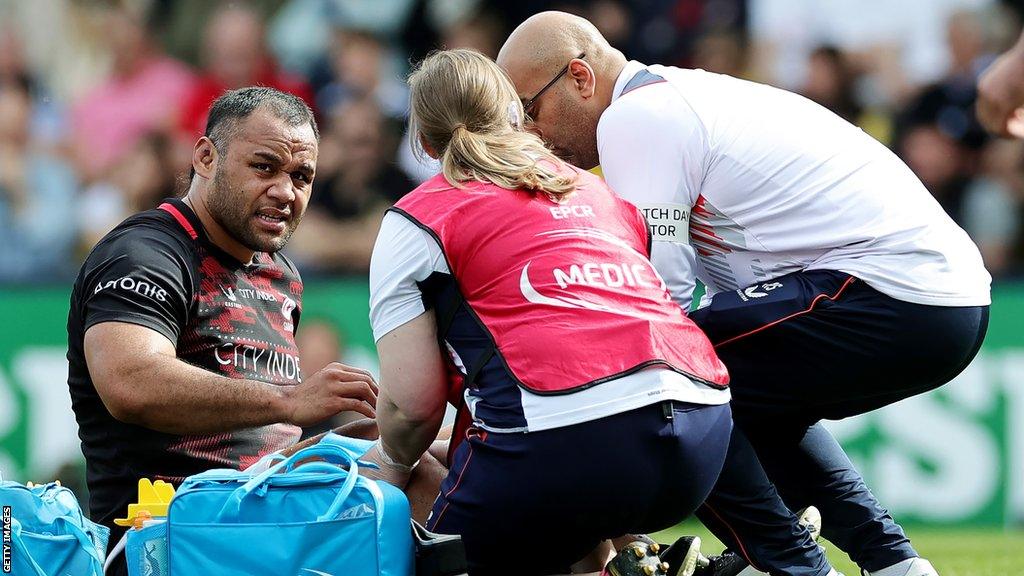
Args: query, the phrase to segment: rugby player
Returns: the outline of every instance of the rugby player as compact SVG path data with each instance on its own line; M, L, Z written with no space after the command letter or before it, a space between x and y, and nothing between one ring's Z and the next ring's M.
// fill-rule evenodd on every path
M297 97L268 88L248 88L225 93L212 104L205 135L196 142L192 156L193 175L187 195L128 218L98 243L84 263L73 289L68 325L69 386L86 462L91 518L112 529L111 548L124 530L112 523L136 497L139 477L179 483L187 476L218 467L244 468L264 455L296 443L302 428L349 409L373 417L377 387L369 372L335 362L302 381L294 335L302 307L302 282L292 263L279 252L298 225L309 198L317 161L318 129L311 110ZM109 574L127 574L122 554Z
M786 91L722 75L628 61L586 19L549 11L527 19L508 38L497 59L513 79L535 130L561 157L584 169L600 165L611 189L644 210L654 239L652 258L680 306L689 307L696 278L708 287L700 310L690 315L708 334L731 373L736 427L727 462L715 490L698 515L722 540L754 566L782 576L823 576L830 568L789 511L815 504L825 518L823 534L872 576L925 576L937 573L913 548L900 527L875 499L837 442L818 422L860 414L943 385L964 369L979 349L987 327L990 277L970 239L943 211L912 172L888 149L823 107Z

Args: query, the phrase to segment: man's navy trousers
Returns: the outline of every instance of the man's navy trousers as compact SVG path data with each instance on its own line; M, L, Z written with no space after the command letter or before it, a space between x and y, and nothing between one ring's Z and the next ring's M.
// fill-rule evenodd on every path
M823 419L839 419L863 413L939 387L963 371L979 350L988 325L989 306L941 307L904 302L878 292L862 280L841 272L823 270L794 273L740 290L715 294L710 305L691 313L691 318L705 330L730 372L735 429L725 467L713 493L697 515L725 542L763 571L789 576L822 576L828 569L781 503L794 511L813 504L823 512L823 535L848 554L863 569L873 571L917 555L902 530L874 498L838 443L818 422Z

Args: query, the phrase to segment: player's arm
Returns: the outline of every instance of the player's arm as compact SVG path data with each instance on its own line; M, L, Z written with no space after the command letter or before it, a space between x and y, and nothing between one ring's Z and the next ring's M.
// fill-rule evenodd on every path
M689 217L691 208L699 193L706 139L703 129L691 111L679 99L652 98L640 91L658 91L671 88L661 85L639 88L637 94L628 94L615 101L602 116L598 128L598 144L602 171L610 187L620 196L636 205L643 211L652 235L651 261L665 281L674 300L685 309L689 308L695 283L696 256L689 242Z
M227 378L191 365L177 358L175 344L182 328L188 322L195 280L189 268L192 256L189 246L164 231L148 228L131 229L102 242L87 259L81 289L84 293L80 311L85 332L84 349L88 371L100 398L115 418L159 431L180 434L214 433L254 425L285 422L308 426L343 410L355 410L372 416L376 385L367 372L333 364L295 387L280 387L260 382Z
M256 381L224 377L184 362L176 357L174 345L160 333L144 326L120 322L104 322L90 327L85 336L85 355L90 374L97 391L108 410L118 420L173 434L207 434L282 422L305 426L320 422L342 411L351 410L373 417L376 400L376 385L371 375L365 371L337 363L331 364L296 386L279 386Z
M997 135L1024 138L1024 33L1015 45L996 60L984 73L979 80L976 108L978 119L986 129Z

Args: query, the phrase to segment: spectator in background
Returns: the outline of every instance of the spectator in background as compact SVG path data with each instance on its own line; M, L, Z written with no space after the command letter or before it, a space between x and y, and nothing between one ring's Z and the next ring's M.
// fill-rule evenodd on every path
M972 194L965 210L965 227L978 244L987 266L995 277L1020 272L1024 249L1024 156L1024 149L1019 141L992 141L983 158L984 175L972 184ZM978 79L977 118L989 132L1002 137L1024 138L1024 34L1021 34L1014 45L1000 56Z
M982 157L982 174L969 184L963 207L963 226L979 246L987 268L994 277L1005 276L1017 272L1014 262L1019 262L1022 255L1019 251L1024 213L1024 143L1017 141L993 141L985 150Z
M11 22L0 25L0 83L20 83L28 87L32 100L31 136L36 143L46 146L55 146L65 135L65 120L62 108L56 103L43 83L30 69L25 54L22 38Z
M138 9L120 8L109 13L107 34L113 57L113 69L110 77L78 102L72 109L73 148L76 164L84 181L90 183L101 178L149 132L172 132L180 103L192 87L195 77L186 66L164 55L153 40L153 26Z
M634 24L632 11L622 0L596 0L596 1L581 3L581 15L588 18L601 32L612 45L621 45L628 43L634 33Z
M949 67L937 82L924 88L913 105L934 116L944 130L973 150L980 150L986 142L986 134L973 113L975 102L977 97L976 82L986 63L991 61L993 56L985 50L985 38L978 14L966 10L951 15L947 23L947 49L951 56Z
M700 41L709 38L703 34L710 32L716 34L731 31L745 33L747 24L747 0L717 0L713 2L701 0L677 0L672 2L629 3L632 14L632 33L628 36L628 41L614 44L642 61L657 61L672 65L694 66L693 58L701 51Z
M845 55L836 46L826 45L817 48L811 52L808 63L808 72L800 93L827 108L849 122L858 124L861 108L854 92L856 75Z
M858 126L877 140L887 145L891 144L893 135L892 114L887 110L876 107L865 107L859 95L859 83L861 74L858 64L846 53L834 45L823 45L814 49L809 56L806 77L799 93L824 106L846 120Z
M943 77L946 84L963 84L974 94L976 81L982 72L995 57L987 48L986 32L980 11L960 10L950 15L946 28L946 42L950 57L950 65Z
M255 85L269 87L297 95L313 107L313 97L309 86L303 79L278 71L274 62L265 49L263 19L259 12L249 5L241 2L225 3L211 15L204 31L203 46L200 54L203 70L198 80L185 96L180 126L183 132L181 139L190 143L202 134L210 104L225 91Z
M172 138L161 132L150 132L142 137L98 180L82 192L78 204L79 247L84 254L108 232L121 221L137 212L156 208L163 198L177 195L176 174L182 173L176 167L172 154Z
M946 38L947 25L951 15L965 9L981 9L993 4L993 0L946 0L931 2L893 2L889 0L862 0L858 2L819 2L815 0L749 0L750 26L756 67L760 80L792 90L803 84L807 73L808 54L821 43L833 44L860 62L869 82L872 101L863 103L872 106L895 107L914 97L918 87L938 81L949 68L952 57Z
M295 234L291 253L304 271L366 273L374 243L384 211L402 196L414 188L415 184L392 164L394 145L388 138L385 120L377 104L368 98L343 103L332 112L329 129L322 135L318 169L312 196L301 229Z
M441 47L447 49L465 48L475 50L491 58L495 58L503 40L509 32L504 24L494 12L481 9L468 13L445 28L441 33Z
M5 81L0 84L0 244L7 248L0 262L0 281L27 282L51 279L71 272L75 231L72 215L77 182L73 170L58 157L33 141L31 136L32 102L27 82Z
M910 167L914 170L950 216L960 224L965 225L965 206L978 203L968 196L982 189L969 186L979 174L980 158L988 138L973 112L976 96L976 79L986 58L984 37L976 14L969 12L954 12L947 22L948 51L951 56L949 68L936 83L924 87L910 105L898 115L897 124L901 136L898 148Z
M963 223L963 207L964 197L972 171L972 160L970 150L948 132L934 119L919 119L904 128L897 147L898 154L918 177L951 218L958 223Z
M280 10L285 2L293 3L297 0L141 0L151 3L155 12L154 16L161 20L161 40L168 52L188 62L200 62L203 48L201 40L207 26L214 14L229 4L243 4L260 15L261 19L271 18ZM332 2L336 0L298 0L299 2L319 4L325 2ZM302 34L307 31L299 31L294 34ZM345 3L350 0L337 0Z
M717 73L726 74L736 77L747 77L748 48L744 37L734 31L726 30L716 30L703 35L697 40L694 55L694 67Z
M362 30L338 28L334 33L334 41L330 49L328 66L330 74L316 94L316 102L320 110L331 110L347 100L369 98L375 101L378 107L390 118L404 118L408 107L408 93L405 84L399 80L397 74L387 74L388 64L385 57L387 49L380 39L371 32Z

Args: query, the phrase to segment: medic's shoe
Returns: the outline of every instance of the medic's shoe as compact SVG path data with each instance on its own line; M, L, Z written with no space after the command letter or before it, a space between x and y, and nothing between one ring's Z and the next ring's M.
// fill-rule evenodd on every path
M695 574L699 576L767 576L766 573L755 570L742 556L731 550L726 549L721 555L708 557L706 564L701 561ZM807 528L813 541L817 542L820 538L822 525L822 517L820 511L815 506L810 506L797 513L799 523Z
M938 572L928 560L918 557L912 559L906 560L894 566L885 569L885 572L899 573L903 576L938 576ZM862 570L862 573L871 576L872 573ZM905 572L901 569L905 568Z
M798 513L799 523L807 528L810 533L812 540L816 542L820 539L822 526L822 517L820 511L814 506L809 506Z

